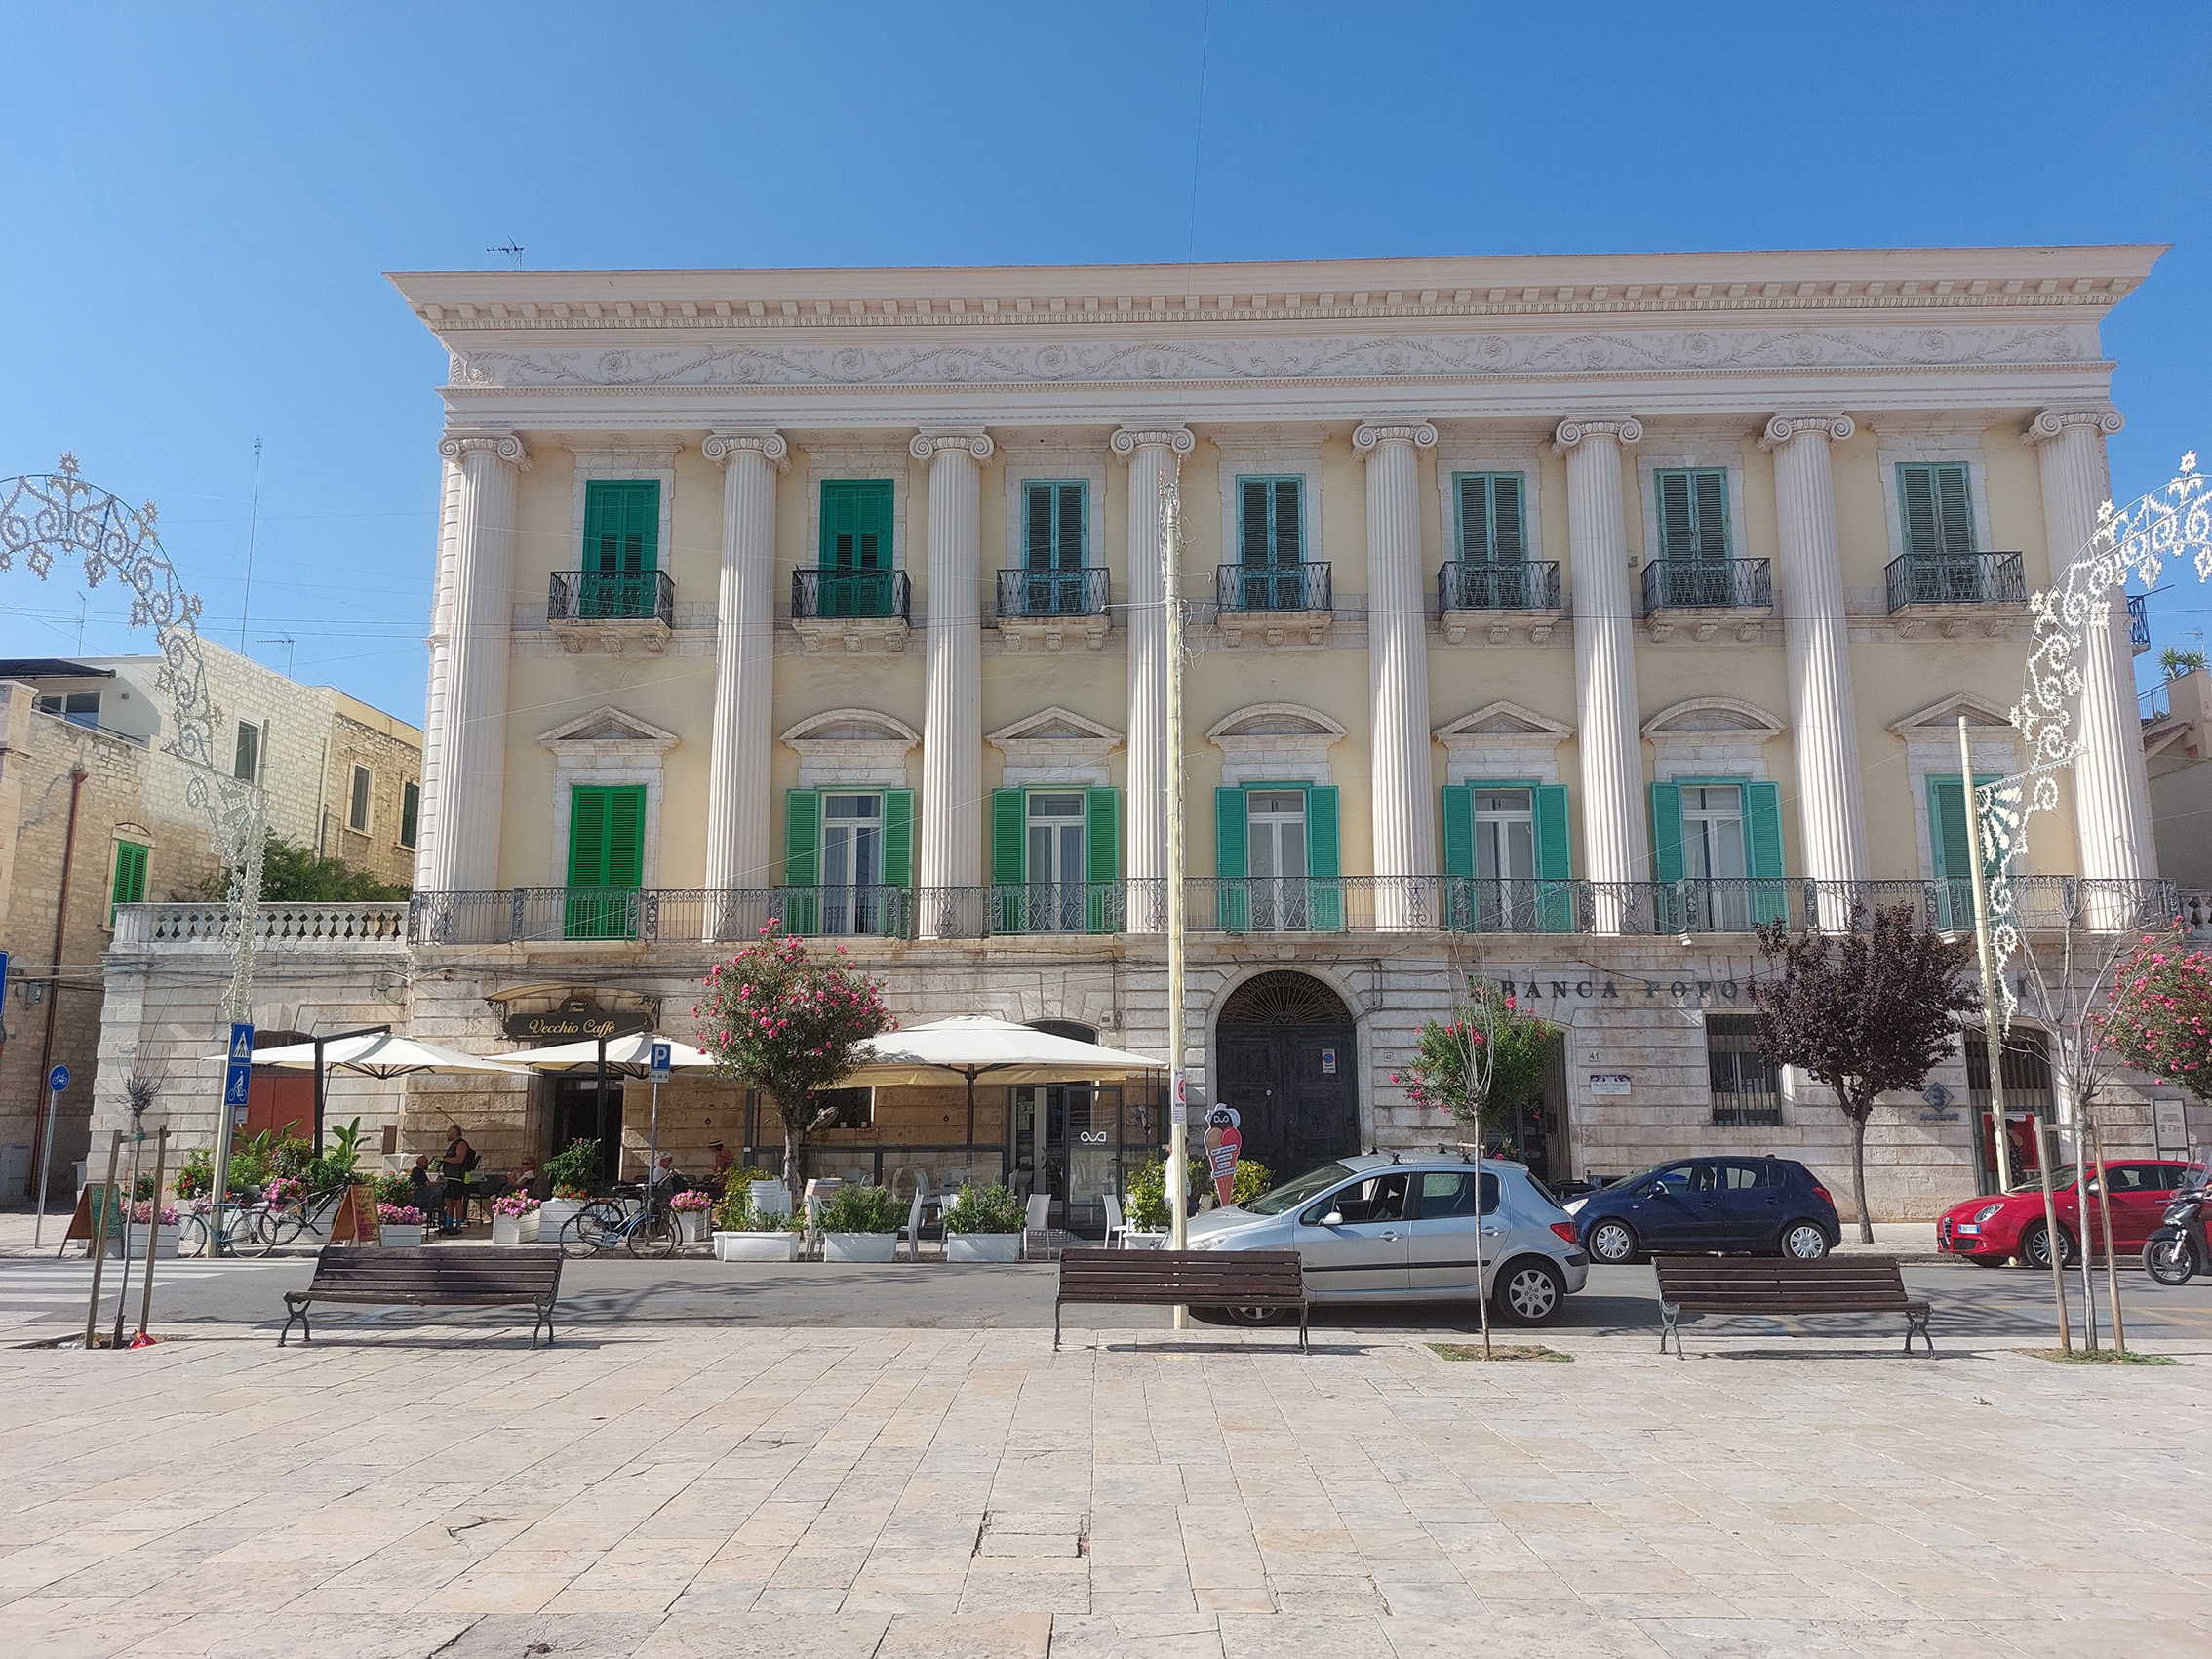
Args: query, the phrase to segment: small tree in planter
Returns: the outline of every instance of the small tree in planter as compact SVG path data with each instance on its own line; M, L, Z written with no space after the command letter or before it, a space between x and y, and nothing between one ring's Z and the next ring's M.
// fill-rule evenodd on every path
M965 1186L943 1212L947 1262L1012 1262L1018 1259L1020 1237L1027 1223L1023 1202L1007 1187L997 1185L986 1187Z
M576 1202L588 1200L601 1177L601 1159L599 1145L595 1140L580 1138L545 1160L541 1169L556 1199Z
M693 1014L699 1024L700 1046L715 1058L717 1074L765 1092L782 1126L785 1152L783 1176L799 1208L805 1149L811 1138L835 1122L835 1109L819 1107L809 1097L835 1086L857 1066L864 1046L895 1025L882 1000L882 984L840 962L816 961L802 942L770 924L759 940L709 970Z
M1881 1093L1918 1088L1955 1045L1960 1015L1979 1011L1979 998L1964 971L1976 949L1971 938L1952 939L1919 928L1911 903L1866 913L1855 908L1850 930L1839 936L1809 930L1793 935L1780 919L1758 931L1758 946L1773 973L1753 985L1761 1053L1769 1065L1797 1065L1833 1092L1851 1128L1854 1194L1862 1244L1874 1242L1863 1174L1865 1136L1875 1102Z

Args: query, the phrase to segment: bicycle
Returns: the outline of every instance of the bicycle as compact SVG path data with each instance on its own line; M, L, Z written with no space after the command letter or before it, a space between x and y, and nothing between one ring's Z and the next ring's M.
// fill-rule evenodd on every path
M616 1188L612 1196L593 1201L563 1226L558 1243L565 1255L579 1258L624 1245L634 1257L668 1257L680 1243L681 1227L668 1205L647 1202L637 1187Z
M247 1257L265 1257L272 1245L264 1225L267 1209L261 1205L197 1200L179 1224L178 1255L212 1259L225 1253Z
M271 1248L288 1244L304 1235L327 1242L329 1228L346 1189L343 1185L321 1193L309 1193L289 1204L263 1207L260 1212L259 1228Z

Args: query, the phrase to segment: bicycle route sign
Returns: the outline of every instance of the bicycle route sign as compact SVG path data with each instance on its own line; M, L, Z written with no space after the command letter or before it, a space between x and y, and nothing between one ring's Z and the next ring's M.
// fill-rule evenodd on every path
M50 1090L56 1093L63 1092L68 1086L70 1082L70 1073L65 1065L57 1064L51 1069L47 1080Z
M248 1105L254 1039L254 1028L250 1022L236 1022L231 1025L226 1073L225 1106L242 1107Z

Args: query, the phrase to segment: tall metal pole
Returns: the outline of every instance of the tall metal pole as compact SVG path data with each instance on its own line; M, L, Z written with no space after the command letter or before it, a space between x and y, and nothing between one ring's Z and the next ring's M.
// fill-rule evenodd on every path
M1991 1124L1998 1193L2010 1191L2012 1184L2001 1072L2002 1021L1989 924L1979 804L1974 785L1966 718L1958 718L1963 803L1969 818L1968 829L1971 889L1991 1093Z
M140 1309L137 1336L141 1339L146 1336L149 1322L162 1200L166 1171L166 1155L169 1130L165 1124L157 1132L157 1151L154 1180L150 1204L146 1258L142 1277Z
M1188 1246L1188 1112L1185 1097L1185 1058L1184 819L1182 673L1183 637L1179 571L1179 460L1162 488L1162 533L1160 553L1165 612L1165 748L1167 787L1165 851L1167 968L1167 1050L1169 1070L1169 1153L1165 1186L1170 1211L1169 1247L1179 1251ZM1176 1306L1171 1323L1176 1330L1189 1328L1188 1307Z
M228 997L228 1018L231 1023L251 1022L254 956L261 892L265 832L262 794L254 780L247 780L240 831L240 858L233 881L230 924L234 973ZM208 1251L211 1258L220 1254L219 1242L226 1233L221 1207L226 1201L229 1161L233 1137L232 1110L225 1099L218 1107L212 1165L212 1210Z

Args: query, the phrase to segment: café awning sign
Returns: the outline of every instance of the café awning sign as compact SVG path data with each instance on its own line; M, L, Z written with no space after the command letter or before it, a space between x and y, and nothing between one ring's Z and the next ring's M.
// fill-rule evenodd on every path
M531 1012L510 1011L503 1022L506 1037L538 1045L612 1038L650 1030L651 1020L643 1010L612 1011L585 998L569 998L553 1009Z

